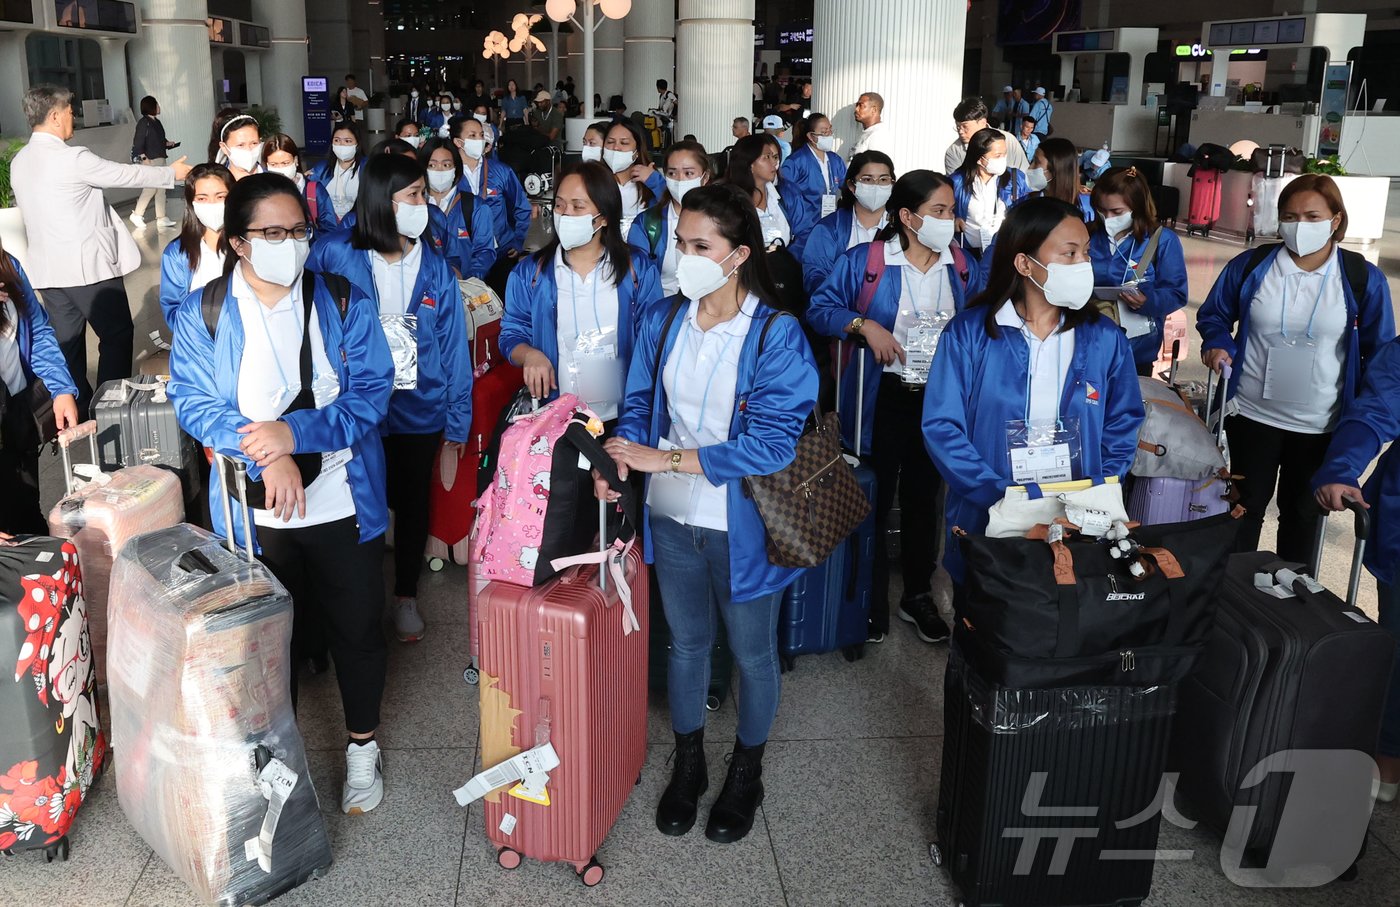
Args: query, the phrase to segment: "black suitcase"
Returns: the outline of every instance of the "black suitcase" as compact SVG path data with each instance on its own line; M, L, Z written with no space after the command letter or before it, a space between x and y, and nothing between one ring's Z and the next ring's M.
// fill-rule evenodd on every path
M1225 844L1251 863L1264 862L1272 869L1315 861L1315 852L1271 854L1281 829L1287 822L1296 831L1299 812L1285 819L1292 778L1287 771L1272 771L1256 784L1245 779L1263 759L1288 750L1346 750L1371 755L1377 744L1395 648L1393 638L1354 606L1369 523L1365 511L1356 505L1356 547L1347 602L1328 591L1314 593L1295 582L1296 598L1280 599L1254 588L1255 574L1288 567L1302 573L1307 567L1286 563L1270 552L1236 554L1228 561L1214 629L1192 675L1180 683L1179 712L1169 763L1181 773L1178 787L1192 815L1226 834ZM1328 827L1330 836L1364 830L1371 800L1363 795L1350 814L1331 802L1328 816L1316 816L1311 827ZM1362 833L1355 852L1337 864L1323 866L1330 876L1324 882L1348 873L1365 846ZM1352 778L1354 790L1366 790L1373 767L1361 760L1365 777ZM1312 571L1316 575L1326 523L1321 525ZM1253 807L1252 821L1241 823L1235 815L1243 807Z
M1164 224L1175 225L1180 211L1180 192L1177 187L1164 185L1153 185L1150 190L1159 221Z
M173 405L166 392L167 381L153 375L107 381L98 388L93 405L93 416L97 423L99 466L107 472L138 465L155 465L173 470L180 475L185 501L192 502L203 488L202 470L199 465L202 455L196 443L180 426Z
M945 865L965 907L1047 907L1051 905L1138 905L1150 893L1161 813L1156 804L1165 765L1175 700L1174 685L1071 687L1033 690L998 687L985 682L953 646L945 676L945 732L936 825L938 840L930 849L935 865Z

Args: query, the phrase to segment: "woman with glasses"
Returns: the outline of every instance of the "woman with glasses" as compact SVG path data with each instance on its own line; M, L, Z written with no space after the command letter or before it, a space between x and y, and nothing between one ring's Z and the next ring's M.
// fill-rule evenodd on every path
M450 266L459 278L473 277L484 278L495 261L494 219L488 206L479 203L473 194L459 192L463 168L462 157L456 144L449 139L433 138L418 154L426 170L428 197L431 208L443 215L441 228L435 227L434 232Z
M709 183L711 175L710 159L703 146L695 142L680 141L674 144L667 150L663 162L666 186L659 202L633 221L628 237L631 246L647 253L653 265L659 268L662 288L666 296L673 296L679 288L676 272L678 257L675 240L675 229L681 211L683 198L689 191Z
M387 519L383 451L377 435L392 390L393 366L372 302L342 279L305 270L312 226L305 200L291 181L277 174L256 174L237 183L226 197L222 248L227 260L214 330L207 325L200 291L192 292L176 312L169 393L181 426L218 454L245 463L256 506L251 527L242 513L225 526L221 494L235 495L233 484L209 483L214 530L241 543L251 535L261 557L290 593L294 608L292 664L302 664L307 626L324 626L334 660L349 737L341 809L346 815L367 812L379 805L384 791L376 733L388 659L381 624L383 605L382 560ZM294 699L298 671L290 671Z
M830 120L823 114L815 113L806 119L805 141L782 164L780 170L787 198L787 206L793 238L790 248L793 254L800 258L812 228L823 218L836 212L848 168L835 151L836 145Z
M873 241L877 231L887 224L886 204L892 192L895 178L892 160L882 151L865 151L853 156L841 186L841 194L835 212L820 219L812 228L803 249L804 286L809 294L815 294L843 252L858 245Z
M450 266L431 238L425 172L415 159L399 155L375 155L366 162L353 228L316 247L312 267L342 275L374 301L395 363L394 394L390 402L382 437L388 472L388 505L395 515L394 625L400 642L418 642L426 628L415 599L427 540L430 475L440 443L463 446L470 437L472 369L460 293Z
M777 190L780 167L781 149L776 139L771 135L764 133L743 137L736 142L730 152L728 169L725 180L748 193L755 206L766 248L787 247L792 243L792 232L784 201Z
M636 125L629 120L621 120L608 127L602 157L603 162L613 173L621 194L622 210L621 235L627 237L634 219L650 206L666 190L664 178L651 161L644 138Z
M331 141L332 155L315 167L308 176L304 190L317 230L327 234L341 227L341 221L352 211L359 189L360 171L365 159L361 149L362 144L358 127L354 120L346 120L334 125Z

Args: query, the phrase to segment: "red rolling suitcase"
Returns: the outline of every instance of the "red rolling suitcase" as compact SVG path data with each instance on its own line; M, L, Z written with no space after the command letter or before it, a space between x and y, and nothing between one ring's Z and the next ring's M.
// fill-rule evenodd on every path
M1187 233L1194 236L1198 231L1204 236L1209 236L1210 230L1219 218L1221 206L1221 171L1201 167L1197 167L1192 177Z

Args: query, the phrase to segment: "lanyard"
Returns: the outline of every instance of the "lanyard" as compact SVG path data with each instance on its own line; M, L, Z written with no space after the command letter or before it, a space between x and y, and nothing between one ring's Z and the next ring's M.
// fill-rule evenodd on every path
M1029 347L1038 342L1034 359L1030 360L1028 372L1024 423L1029 427L1034 376L1038 368L1039 358L1049 340L1041 341L1036 338L1022 316L1021 321L1021 329ZM1060 422L1059 413L1063 391L1061 384L1063 369L1062 350L1064 315L1061 313L1059 324L1054 333L1056 340L1056 403L1057 423Z
M413 249L408 252L402 253L397 263L391 263L384 259L380 253L373 253L383 259L387 271L397 270L399 277L399 286L400 296L398 301L402 310L399 314L407 315L410 303L410 288L406 283L406 261ZM382 315L383 309L382 301L383 290L376 286L376 297L382 297L376 300Z
M1306 337L1310 340L1314 339L1313 326L1323 293L1336 257L1329 259L1328 265L1322 276L1315 299L1313 308L1305 329ZM1286 320L1288 300L1288 280L1284 280L1280 330L1281 335L1286 341L1288 338ZM1298 283L1300 289L1304 275L1300 273Z
M1137 257L1135 241L1130 233L1123 243L1116 243L1110 236L1110 243L1115 246L1114 251L1115 259L1122 258L1126 266L1120 283L1126 284L1133 269L1132 260ZM1129 254L1125 256L1122 252L1126 246Z
M832 183L830 171L830 154L824 152L825 156L822 161L821 169L824 182L824 192L829 193L831 189Z
M724 357L736 334L732 333L727 333L725 341L707 381L702 396L699 415L695 431L697 438L702 431L709 398L713 383L721 368ZM694 325L683 332L680 350L673 360L675 364L672 368L672 382L675 383L680 365L684 357L692 331L699 331L698 325ZM735 317L751 317L742 311L742 305ZM695 316L698 318L698 302ZM697 357L700 352L697 348Z
M603 331L601 324L601 319L597 304L597 286L601 279L600 267L601 257L599 264L595 264L595 268L590 276L593 280L592 287L592 306L595 319L595 329L601 335ZM573 316L576 346L577 338L580 333L577 311L576 294L577 273L569 266L571 308ZM582 278L587 282L588 278Z
M932 266L927 272L919 272L917 268L912 265L905 267L904 277L908 284L913 309L916 319L922 314L919 304L919 299L925 283L928 279L933 278L937 284L937 295L934 301L932 314L936 315L941 313L944 288L944 281L938 280L937 270L946 266L943 262L939 261Z

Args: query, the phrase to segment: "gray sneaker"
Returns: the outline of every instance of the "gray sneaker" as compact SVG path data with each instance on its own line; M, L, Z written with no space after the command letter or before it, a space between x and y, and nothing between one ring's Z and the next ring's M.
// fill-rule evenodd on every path
M395 603L394 621L397 637L402 642L417 642L423 637L425 630L425 623L418 611L416 598L396 598Z
M353 744L346 746L346 779L342 794L341 809L345 815L356 815L366 813L377 807L382 800L384 787L383 783L381 754L376 740L362 746Z

